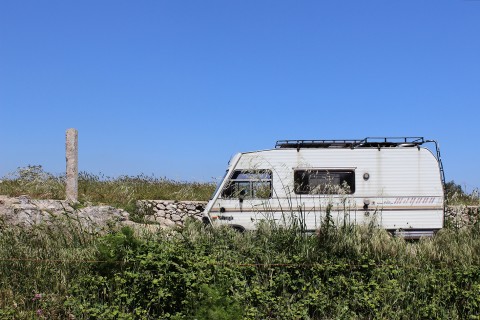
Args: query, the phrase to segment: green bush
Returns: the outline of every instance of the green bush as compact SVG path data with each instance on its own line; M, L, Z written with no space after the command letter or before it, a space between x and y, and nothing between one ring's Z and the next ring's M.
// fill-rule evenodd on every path
M474 233L456 231L440 234L435 238L412 243L388 236L384 231L372 227L332 228L328 231L334 244L321 243L319 235L306 236L291 229L271 229L267 224L255 232L239 234L229 229L206 229L193 221L183 229L166 233L161 232L151 237L128 241L124 231L101 238L98 243L108 242L110 257L116 257L123 262L107 274L101 265L94 265L88 275L79 278L73 287L67 305L79 318L134 319L327 319L335 318L452 319L476 318L480 312L480 280L479 257L480 239ZM468 245L474 257L455 256L457 260L437 259L438 252L446 257ZM101 249L98 257L105 257Z
M65 319L72 315L79 319L330 319L334 318L391 319L476 319L480 313L480 238L477 230L444 230L431 239L407 242L372 227L330 228L328 245L321 235L305 235L294 229L278 229L264 224L258 231L241 234L226 228L206 228L201 224L191 220L185 228L150 234L138 234L127 228L99 237L64 237L61 233L78 232L73 229L62 229L60 234L39 229L29 230L4 226L0 235L0 318L30 319L39 316L54 319ZM18 261L5 259L15 257Z

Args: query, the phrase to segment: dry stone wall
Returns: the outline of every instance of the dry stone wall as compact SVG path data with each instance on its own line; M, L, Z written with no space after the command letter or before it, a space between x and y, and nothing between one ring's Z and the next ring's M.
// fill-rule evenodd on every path
M200 220L202 219L202 214L207 203L206 201L185 201L163 200L138 200L136 206L139 213L144 216L145 220L152 223L156 223L166 227L175 226L182 226L187 218L190 217Z
M477 225L480 221L480 206L475 206L457 205L455 206L448 206L445 213L445 224L457 228L462 228L468 226Z
M136 223L130 220L130 215L127 211L107 205L101 205L83 204L82 206L74 205L70 202L65 200L40 200L32 199L28 196L12 197L0 195L0 223L25 227L29 227L45 223L49 223L63 219L73 221L83 228L93 231L98 231L107 230L110 226L117 225L128 225L140 229L146 229L153 230L157 227L162 228L177 226L183 226L188 216L201 220L203 211L207 202L195 201L151 200L141 200L137 202L137 212L143 216L148 225L141 223Z
M129 221L129 213L124 210L105 205L89 205L81 207L73 207L71 203L65 200L35 200L27 196L13 197L9 197L0 195L0 222L11 225L26 227L62 220L72 223L89 231L97 231L106 230L112 225Z

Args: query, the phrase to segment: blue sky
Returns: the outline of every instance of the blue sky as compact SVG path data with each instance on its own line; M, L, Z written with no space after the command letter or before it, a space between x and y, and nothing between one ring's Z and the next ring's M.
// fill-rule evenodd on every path
M454 180L471 190L480 186L478 132L480 97L480 0L331 1L161 1L45 1L1 0L0 6L0 177L25 165L42 165L48 172L61 173L65 171L64 131L71 126L79 130L79 170L112 176L145 173L180 180L209 181L222 175L229 159L235 152L271 148L279 139L312 139L363 138L369 136L423 136L440 142L447 180Z

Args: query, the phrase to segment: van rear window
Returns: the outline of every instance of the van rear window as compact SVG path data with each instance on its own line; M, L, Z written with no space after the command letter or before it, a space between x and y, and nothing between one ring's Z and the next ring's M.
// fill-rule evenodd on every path
M270 170L236 170L232 175L229 182L223 190L222 194L222 198L251 199L264 199L271 198L272 192L272 174Z
M295 194L353 194L355 191L355 174L353 170L319 170L314 169L310 170L294 170L294 176Z

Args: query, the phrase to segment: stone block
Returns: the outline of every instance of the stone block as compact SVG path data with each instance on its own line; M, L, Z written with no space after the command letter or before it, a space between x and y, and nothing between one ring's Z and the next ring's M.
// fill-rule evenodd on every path
M176 214L172 214L171 216L171 220L174 221L181 221L182 219L182 217L180 215Z
M154 214L158 217L160 217L165 218L166 214L166 211L164 210L159 210Z
M155 216L153 215L148 215L144 217L145 221L153 222L157 222L157 220Z
M176 225L174 221L167 219L165 219L162 224L163 225L169 227L175 226Z

